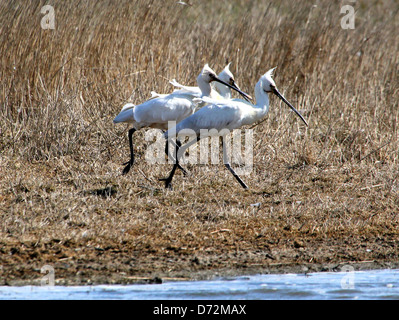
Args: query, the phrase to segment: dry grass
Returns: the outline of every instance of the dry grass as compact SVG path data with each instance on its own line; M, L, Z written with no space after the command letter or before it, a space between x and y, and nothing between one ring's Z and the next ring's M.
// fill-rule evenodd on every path
M124 270L129 274L209 269L250 264L267 265L266 253L273 258L272 262L293 263L363 260L398 261L399 194L398 171L399 70L398 5L396 1L360 1L356 3L356 28L344 31L340 26L342 1L300 1L192 1L193 7L181 6L172 1L51 1L55 10L56 30L42 30L40 9L47 1L1 1L0 62L1 117L0 128L0 223L1 265L4 278L37 278L40 266L48 262L61 270L61 262L67 259L70 264L63 272L71 276L97 261L100 272ZM195 79L205 62L218 72L229 61L240 87L251 94L258 78L271 67L278 66L275 79L280 90L304 115L310 125L306 128L274 97L266 121L254 128L254 171L244 179L251 189L244 192L223 166L189 166L190 177L175 176L174 192L166 191L157 179L166 175L171 165L149 165L144 160L147 144L141 131L136 136L137 163L128 176L121 176L122 164L128 159L127 126L113 124L112 120L126 101L140 102L149 98L151 89L160 92L172 91L167 79L175 78L181 83L195 85ZM115 268L111 259L122 263Z

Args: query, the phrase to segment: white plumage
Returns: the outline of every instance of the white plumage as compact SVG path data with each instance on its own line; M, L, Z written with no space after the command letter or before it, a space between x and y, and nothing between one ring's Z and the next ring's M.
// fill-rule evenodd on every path
M172 94L164 96L158 97L147 101L137 106L131 103L125 105L119 114L114 118L114 123L126 122L131 123L136 130L140 129L144 127L149 127L163 129L167 129L168 121L174 121L179 122L193 113L195 109L195 104L191 101L189 93L188 95L183 94L175 95Z

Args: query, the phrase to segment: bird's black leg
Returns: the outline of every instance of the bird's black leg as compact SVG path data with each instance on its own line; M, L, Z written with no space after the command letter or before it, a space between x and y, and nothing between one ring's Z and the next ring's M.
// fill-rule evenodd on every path
M235 178L240 184L244 189L248 189L248 187L242 180L238 175L233 169L230 164L228 160L227 153L224 142L224 136L222 139L223 158L224 163L227 169L232 173Z
M168 177L166 178L162 178L158 179L161 181L165 181L165 188L172 190L172 185L171 183L177 167L180 166L178 162L178 152L180 147L179 144L176 144L176 159L172 169ZM167 155L168 156L169 156L168 149L168 140L166 143L165 151Z
M134 163L134 157L133 142L132 137L134 133L136 130L135 128L131 128L128 133L129 142L130 152L130 160L122 165L126 165L124 169L123 170L122 175L126 175L130 170Z
M171 183L174 175L177 168L181 168L179 162L179 160L180 156L184 154L185 150L193 144L199 141L200 139L198 136L197 139L194 139L183 146L182 147L180 142L176 142L176 159L173 167L168 177L159 179L161 181L165 181L165 188L170 189L172 189L172 185ZM166 154L169 156L167 148L165 148ZM179 149L181 148L182 150Z
M169 154L169 142L167 139L165 147L165 151L166 155L172 159L173 160L174 160L173 156ZM187 176L188 173L187 172L180 164L178 164L178 168L182 171L184 176ZM178 140L176 140L176 145L179 147L181 147L181 142ZM177 150L176 153L177 155Z

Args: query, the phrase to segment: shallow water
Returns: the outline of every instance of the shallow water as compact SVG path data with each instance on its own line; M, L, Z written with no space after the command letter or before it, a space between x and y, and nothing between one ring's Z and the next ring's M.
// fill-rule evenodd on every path
M246 276L228 279L221 279L209 281L190 281L168 282L162 284L140 285L113 285L79 286L44 286L0 287L0 299L21 299L43 300L48 299L59 300L76 299L80 300L115 299L165 300L174 299L222 300L235 299L253 300L258 299L372 299L399 299L399 270L372 270L370 271L309 273L305 274L277 274Z

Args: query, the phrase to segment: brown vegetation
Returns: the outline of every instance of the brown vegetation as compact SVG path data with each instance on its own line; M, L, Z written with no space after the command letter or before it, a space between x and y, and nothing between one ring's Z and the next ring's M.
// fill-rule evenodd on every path
M40 26L42 1L1 1L0 68L0 285L40 279L40 268L46 264L53 265L58 283L130 282L141 277L197 277L230 273L284 271L285 266L313 270L349 263L369 261L372 267L399 262L399 158L398 154L399 86L399 7L396 1L357 1L355 30L342 30L340 9L346 1L190 1L192 6L179 5L174 1L58 1L51 2L55 10L55 30L43 30ZM126 101L139 103L149 98L151 89L161 93L173 90L167 80L175 78L182 84L195 85L195 78L206 62L217 72L232 61L231 68L240 87L251 94L259 76L276 65L275 79L277 86L310 123L307 129L277 98L271 97L271 108L266 120L254 128L254 171L243 178L251 189L244 191L222 165L189 165L190 176L175 175L173 191L164 190L158 179L169 172L171 165L150 165L143 159L147 145L143 130L135 135L136 164L127 176L121 176L122 163L128 160L127 125L113 125L112 120Z

